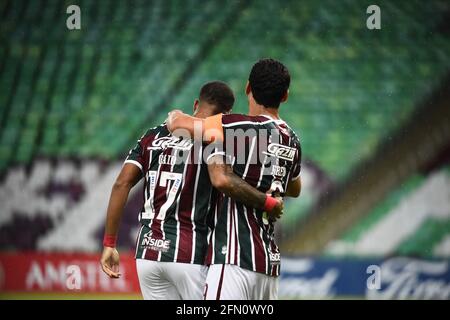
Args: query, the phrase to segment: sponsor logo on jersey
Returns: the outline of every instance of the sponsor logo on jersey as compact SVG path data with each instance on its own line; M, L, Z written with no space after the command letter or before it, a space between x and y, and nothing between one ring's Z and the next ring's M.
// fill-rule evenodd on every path
M166 252L169 250L170 246L170 240L161 239L157 239L152 237L152 233L151 229L148 233L144 234L141 244L141 246L145 247L148 249L158 251Z
M289 161L293 161L295 156L296 150L295 148L290 147L283 145L275 143L272 143L268 145L267 150L262 153L269 156L277 157L277 158Z
M279 253L274 253L269 251L268 253L271 266L272 265L276 265L280 264L281 258L281 254Z
M286 167L279 166L277 165L273 165L272 168L271 175L275 177L285 177L286 175Z
M221 251L222 255L226 255L227 253L227 246L223 245L225 246L222 246Z
M147 148L147 149L152 150L156 150L170 148L181 150L189 150L191 149L193 145L193 141L189 139L184 139L179 137L169 136L165 136L167 137L162 137L154 140L152 141L152 145Z

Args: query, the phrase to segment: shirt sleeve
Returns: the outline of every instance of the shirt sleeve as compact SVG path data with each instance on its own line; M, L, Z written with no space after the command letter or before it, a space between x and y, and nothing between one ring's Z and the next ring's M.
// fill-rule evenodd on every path
M301 166L302 152L300 144L299 144L297 148L297 152L294 161L295 161L294 164L293 169L292 176L291 180L295 180L299 178L300 176L301 170Z
M142 142L142 138L138 140L136 145L135 146L135 147L130 150L128 155L124 162L124 164L129 163L136 165L143 173L144 161L143 151L144 149L141 142Z

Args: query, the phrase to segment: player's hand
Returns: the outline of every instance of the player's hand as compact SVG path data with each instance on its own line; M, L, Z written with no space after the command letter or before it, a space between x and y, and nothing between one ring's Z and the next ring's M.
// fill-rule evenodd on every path
M278 201L277 205L274 207L272 211L268 212L267 213L270 220L275 221L279 219L283 215L284 203L282 197L277 196L274 198L278 200Z
M171 132L175 129L173 126L173 125L175 122L176 118L183 114L184 113L180 110L177 110L177 109L168 113L168 117L166 121L166 124L169 131Z
M119 272L119 254L116 248L106 247L104 247L100 262L103 272L107 274L110 278L118 278L122 275Z

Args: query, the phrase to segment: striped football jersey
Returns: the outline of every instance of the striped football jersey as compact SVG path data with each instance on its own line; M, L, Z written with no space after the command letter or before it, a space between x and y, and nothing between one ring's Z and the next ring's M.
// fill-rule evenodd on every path
M234 114L215 116L214 122L219 124L209 126L216 128L223 127L223 136L221 150L215 151L219 154L225 155L236 174L261 192L283 195L287 187L289 181L299 178L301 166L301 148L299 139L292 129L282 120L275 120L265 116L250 116ZM261 210L246 206L220 193L214 192L211 201L211 214L208 219L211 227L206 264L234 264L246 269L266 274L272 276L278 276L280 271L280 252L274 240L274 222L268 220L266 214Z
M212 189L206 164L202 161L198 161L203 153L203 143L196 143L189 139L184 139L172 136L164 123L147 131L130 152L124 163L133 163L140 168L145 179L143 194L144 204L139 216L141 227L137 239L136 258L147 259L157 261L203 264L206 253L208 228L206 221ZM198 157L196 162L194 157Z

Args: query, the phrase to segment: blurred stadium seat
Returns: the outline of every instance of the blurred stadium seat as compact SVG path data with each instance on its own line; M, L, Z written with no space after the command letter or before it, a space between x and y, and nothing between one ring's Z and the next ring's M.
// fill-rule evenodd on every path
M356 224L344 235L342 239L329 244L328 253L341 255L374 256L403 255L421 257L441 256L446 257L450 256L450 247L446 246L450 228L450 175L447 167L426 177L418 176L411 177L407 182L392 193L364 219Z
M280 109L281 115L301 137L303 152L303 189L301 198L287 201L285 214L278 229L280 241L296 233L299 226L323 206L328 195L333 193L355 173L355 168L371 161L382 143L392 138L414 114L418 105L439 85L450 70L450 44L448 30L448 3L444 1L376 1L382 9L382 30L369 32L365 26L368 1L245 1L229 0L225 5L220 1L156 1L82 0L72 1L82 9L82 29L69 32L65 26L67 1L39 1L9 0L1 2L0 57L0 251L22 250L95 252L99 250L105 211L112 183L127 152L146 129L164 121L168 111L175 107L189 112L202 84L213 79L225 80L235 91L237 99L234 111L246 113L247 103L244 88L252 64L260 58L269 56L281 60L290 68L292 80L289 99ZM361 217L343 226L346 231L328 243L325 249L315 254L336 257L383 257L393 255L404 255L427 258L450 258L450 183L449 162L447 158L430 172L416 171L410 173ZM136 190L131 197L121 231L121 247L132 250L136 224L136 211L142 199Z

